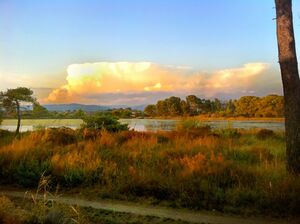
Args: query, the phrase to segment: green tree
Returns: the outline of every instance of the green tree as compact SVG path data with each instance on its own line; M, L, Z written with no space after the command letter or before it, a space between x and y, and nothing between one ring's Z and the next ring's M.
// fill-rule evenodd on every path
M171 97L165 100L167 105L168 110L168 114L166 115L173 116L180 116L182 115L181 100L179 97L171 96Z
M287 161L287 167L291 172L300 173L300 83L296 50L293 24L292 5L292 0L275 0L276 10L276 21L277 37L279 57L279 61L281 72L281 76L283 84L285 108L285 118Z
M156 105L157 113L158 116L167 116L168 114L168 106L166 101L164 100L159 100Z
M4 92L0 92L0 101L2 105L8 113L12 112L16 112L18 121L16 131L16 135L20 134L19 133L21 120L21 114L20 105L22 102L33 103L36 101L33 97L33 92L31 89L24 87L17 87L19 88L12 89L8 89L8 90Z
M85 117L86 115L86 113L81 109L79 109L75 111L74 116L76 118L80 118L81 119Z
M234 101L230 99L226 104L226 107L225 112L226 116L232 116L234 114L235 110L235 105Z
M45 107L41 106L38 102L34 102L33 105L32 114L33 118L47 118L49 116L49 112Z
M111 113L112 113L113 116L120 118L131 118L132 116L132 109L130 108L122 108L118 109L113 109Z
M156 105L154 105L150 104L152 105L147 105L144 110L144 112L145 116L149 117L153 117L157 116Z
M256 116L259 117L282 117L283 115L283 111L284 101L282 96L274 95L270 95L263 97L259 100L258 105L258 109L256 113Z
M203 113L208 113L216 111L214 109L214 102L210 101L212 100L205 99L201 99L199 107L200 108L200 112Z
M241 116L250 117L254 117L258 109L258 105L260 98L255 96L244 96L239 99L240 100L235 101L235 111L236 115Z
M84 123L83 127L86 128L99 130L104 129L110 132L115 132L119 131L128 130L128 125L126 124L121 124L116 118L109 114L107 114L100 112L98 112L94 114L89 116L85 116L83 119Z
M190 115L190 108L188 104L185 100L181 100L180 105L181 103L181 108L183 115L186 115L184 116L189 115Z
M199 114L200 111L201 99L194 95L190 95L186 97L186 101L190 111L190 115L195 115Z
M210 112L220 112L222 109L222 104L220 100L216 98L211 102L212 108L211 109L212 111Z

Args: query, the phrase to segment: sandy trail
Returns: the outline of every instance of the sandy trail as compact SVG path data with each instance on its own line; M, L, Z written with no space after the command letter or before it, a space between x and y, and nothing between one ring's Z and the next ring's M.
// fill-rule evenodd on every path
M82 199L74 197L68 197L64 196L54 197L48 196L48 200L52 200L61 203L69 205L77 205L81 207L91 207L95 209L102 209L117 212L123 212L146 216L153 216L163 218L168 218L176 220L181 220L193 223L220 224L262 224L266 223L271 224L282 224L286 223L293 224L300 223L300 220L290 220L262 218L245 218L236 216L220 215L184 209L177 209L159 206L155 206L143 205L137 203L127 202L115 200L100 200L94 201ZM31 198L31 195L20 191L5 191L1 190L0 194L12 197L27 198ZM42 195L38 195L37 198L42 200L43 196Z

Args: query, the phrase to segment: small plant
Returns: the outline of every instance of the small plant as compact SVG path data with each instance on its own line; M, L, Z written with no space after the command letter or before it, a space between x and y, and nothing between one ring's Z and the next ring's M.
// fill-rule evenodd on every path
M41 140L45 142L49 142L55 145L65 145L69 144L74 143L77 141L76 135L76 131L73 130L73 129L65 127L61 127L63 128L51 128L44 130L43 131L43 135L41 139Z
M39 177L46 171L48 171L49 167L49 165L47 161L42 162L34 159L30 160L26 160L22 161L21 160L17 167L15 172L15 176L16 182L25 187L33 187L37 185L39 181Z
M263 140L274 137L275 135L274 131L272 130L266 129L262 129L258 131L256 135L257 138L261 140Z
M157 136L157 143L161 144L166 143L167 143L171 140L167 137L169 136L167 136L160 134Z
M77 168L73 168L66 170L63 177L64 184L69 187L75 187L80 185L84 183L86 180L87 179L86 174L85 174L83 169Z
M93 115L87 116L83 118L83 120L85 123L83 126L83 128L93 129L100 130L104 129L110 132L116 132L121 131L128 130L128 125L126 124L122 124L114 117L112 115L99 112Z
M199 120L195 119L185 119L181 121L177 124L176 130L179 131L184 131L189 130L196 129L203 126L201 122Z
M76 224L82 224L86 223L86 221L79 211L79 208L72 206L68 206L61 204L57 203L56 201L59 197L56 190L55 194L50 194L51 176L45 176L42 173L36 192L33 194L29 192L25 192L31 197L33 204L31 221L30 219L29 223L59 224L73 223Z
M14 139L14 133L11 132L7 130L4 130L0 129L0 146L8 144Z
M205 136L211 134L211 127L208 125L203 124L202 122L196 119L185 119L187 120L182 120L182 121L178 123L176 128L177 132L181 133L185 133L189 135L191 137L198 137Z
M225 128L227 129L222 129L218 131L221 136L229 138L238 138L242 135L241 134L237 129L229 128Z
M45 130L46 128L46 126L44 125L33 125L33 130L36 131Z
M20 224L25 223L26 220L30 219L30 215L29 212L26 211L15 206L13 202L8 198L5 196L0 196L0 223L9 224Z

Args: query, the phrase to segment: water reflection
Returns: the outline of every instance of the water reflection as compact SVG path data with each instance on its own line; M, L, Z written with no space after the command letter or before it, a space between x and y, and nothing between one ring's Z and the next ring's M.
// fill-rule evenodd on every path
M246 129L259 128L264 128L274 130L279 130L283 131L284 129L284 123L282 122L260 121L243 121L239 120L231 121L223 120L220 120L216 121L202 121L203 125L208 125L212 127L213 129L226 128L242 128ZM169 120L147 119L121 119L120 121L123 123L127 123L131 129L133 129L139 131L157 131L161 130L166 131L175 130L177 123L181 121L179 120Z
M180 120L173 120L151 119L120 119L120 123L127 123L130 129L138 131L170 131L175 129L177 124ZM219 120L217 121L209 121L201 122L205 125L210 125L213 129L222 128L242 128L246 129L259 128L264 128L274 130L284 130L284 122L256 121L239 121L237 120L233 121ZM69 128L76 129L80 127L79 123L72 125L53 125L53 123L46 124L44 123L39 124L39 120L35 120L33 125L21 125L20 130L21 132L37 130L45 128L50 128L54 127L55 128L64 126ZM16 131L16 125L0 125L0 128L11 131Z

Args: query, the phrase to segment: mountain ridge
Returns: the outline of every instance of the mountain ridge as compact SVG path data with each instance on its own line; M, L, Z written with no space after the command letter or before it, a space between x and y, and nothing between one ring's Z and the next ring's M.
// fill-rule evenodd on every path
M129 108L133 109L134 110L145 110L143 109L147 106L145 105L136 105L132 106L124 105L103 105L83 104L75 103L72 103L68 104L43 104L42 106L46 108L47 110L52 111L61 111L59 112L67 111L71 111L81 109L84 111L89 112L103 111L112 109Z

